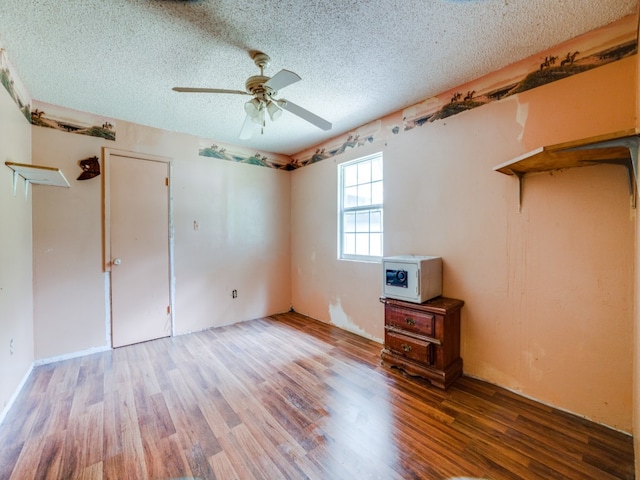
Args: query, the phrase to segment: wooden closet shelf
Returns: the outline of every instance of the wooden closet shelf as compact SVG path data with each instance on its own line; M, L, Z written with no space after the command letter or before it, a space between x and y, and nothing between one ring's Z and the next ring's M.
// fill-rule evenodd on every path
M637 129L630 129L538 148L494 167L494 171L518 177L520 190L520 205L522 200L522 179L526 174L568 168L600 164L615 164L625 166L628 172L629 188L632 199L632 205L635 209L635 176L638 170L638 148L640 144Z

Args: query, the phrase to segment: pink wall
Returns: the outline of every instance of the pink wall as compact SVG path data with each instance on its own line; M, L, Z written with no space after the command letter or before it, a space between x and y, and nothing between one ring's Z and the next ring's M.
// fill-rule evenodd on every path
M637 339L640 338L640 310L638 307L638 302L640 298L640 249L638 241L640 234L640 224L636 221L634 258L635 276L633 337L634 354L633 361L633 416L634 447L636 462L635 478L640 478L640 344ZM635 107L636 111L635 120L636 129L640 130L640 84L638 76L638 72L640 68L640 56L638 56L636 61L635 95ZM636 171L636 184L640 183L640 177ZM640 1L637 7L637 14L640 14ZM640 154L640 147L637 152Z
M197 156L197 150L193 157L181 164L177 161L174 171L174 217L176 228L176 313L182 320L177 324L179 334L251 319L289 310L291 285L289 273L290 257L290 180L288 172ZM193 223L197 219L200 229L194 232ZM239 297L233 299L231 293L236 288Z
M235 322L293 308L314 317L381 341L383 334L383 316L380 302L380 264L337 261L337 164L382 149L385 157L385 253L441 254L444 258L444 294L464 299L462 349L466 372L627 432L639 423L633 417L631 379L639 377L633 370L634 268L635 211L630 209L624 172L621 167L599 166L536 175L526 179L522 212L518 213L516 180L491 171L493 166L539 146L636 126L637 58L632 57L378 142L292 172L243 165L198 156L199 139L119 121L115 142L25 125L16 108L4 108L9 97L0 92L0 115L13 139L0 145L0 151L27 163L32 162L63 168L73 188L35 187L33 193L33 297L31 283L31 201L11 194L8 168L0 188L3 229L0 240L6 258L0 276L0 288L10 288L11 298L0 289L0 311L16 311L16 323L0 323L0 346L16 335L19 351L0 366L9 365L9 382L3 380L0 401L11 395L33 358L47 358L106 348L105 275L101 268L101 179L79 182L77 160L99 154L102 145L174 158L172 187L175 234L175 313L177 334ZM231 299L231 289L238 289L239 299Z
M43 127L33 127L33 163L60 168L72 187L62 188L39 185L34 187L33 196L34 319L36 360L79 352L106 346L106 328L105 279L102 270L102 224L101 181L100 177L85 181L75 180L81 172L78 166L78 160L100 154L101 146L107 142L99 138L82 135L74 135Z
M41 359L74 354L107 347L105 275L102 270L101 177L83 181L75 180L81 171L77 161L90 156L101 156L101 146L173 158L172 192L173 198L175 289L175 331L179 334L255 318L288 310L290 306L290 267L289 202L290 180L288 172L198 156L199 138L118 121L116 142L72 134L42 127L33 127L33 162L62 168L71 184L71 189L37 188L33 200L34 230L36 358ZM232 289L238 290L238 299L231 299ZM199 223L198 231L193 228L194 220Z
M539 146L630 128L635 125L636 58L630 58L389 138L386 143L361 148L292 172L292 303L296 310L381 340L383 332L379 265L337 261L337 164L381 149L384 154L385 184L385 255L412 253L444 256L444 295L465 300L462 316L462 351L465 372L621 430L632 431L632 372L633 266L635 211L630 208L625 171L619 166L597 166L542 174L525 179L522 212L518 212L517 181L493 171L492 167Z
M291 215L292 241L291 275L292 279L292 304L295 310L320 320L331 323L364 336L382 341L384 331L382 307L378 300L381 293L381 267L379 263L343 261L337 259L337 161L349 160L376 151L376 146L372 145L347 152L339 157L326 160L292 171ZM385 198L390 195L385 185Z
M32 199L31 189L26 200L24 193L24 181L19 179L15 196L12 189L13 178L12 171L4 165L5 160L20 163L31 163L31 127L6 90L0 86L0 124L2 140L0 142L0 350L0 421L4 415L6 407L30 368L34 358L33 335L32 238L32 219L31 215ZM12 338L14 347L13 353L9 352Z

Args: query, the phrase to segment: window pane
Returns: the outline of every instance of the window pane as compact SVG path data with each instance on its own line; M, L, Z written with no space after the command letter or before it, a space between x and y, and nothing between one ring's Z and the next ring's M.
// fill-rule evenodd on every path
M369 156L353 162L343 164L338 167L340 176L341 200L340 242L341 248L340 256L357 257L381 257L383 248L382 244L383 238L383 171L382 154ZM372 209L373 205L380 206Z
M360 255L369 256L369 234L363 233L357 233L356 236L356 245L355 254Z
M371 182L371 161L365 161L357 164L358 169L357 172L357 182L360 184L367 183Z
M349 208L357 206L358 186L354 186L350 187L344 189L344 198L343 200L344 204L344 208Z
M355 164L353 165L345 166L343 169L343 179L345 187L350 186L356 185L358 177L357 178L358 166L359 165Z
M354 255L356 252L356 235L354 234L348 233L344 235L343 248L343 253L349 255Z
M370 251L369 255L374 256L382 256L382 233L374 233L370 235Z
M355 232L355 213L345 213L344 216L343 230L346 232L350 233Z
M369 210L364 212L356 212L356 232L369 232Z
M372 210L370 214L370 232L383 232L382 225L382 214L381 210Z
M371 181L379 181L383 179L382 160L381 158L377 158L371 161L371 171L372 169L371 177Z
M367 183L368 184L360 185L358 187L358 206L364 206L371 205L371 184Z
M383 185L382 180L371 184L371 204L378 205L383 205Z

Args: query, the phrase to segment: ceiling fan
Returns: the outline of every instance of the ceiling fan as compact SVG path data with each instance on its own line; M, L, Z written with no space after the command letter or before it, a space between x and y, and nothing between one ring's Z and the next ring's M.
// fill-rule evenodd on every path
M245 103L244 108L247 115L240 132L240 139L247 139L251 137L255 124L259 125L262 133L265 124L265 110L272 121L277 120L282 114L283 109L326 131L332 129L332 124L324 119L290 101L283 98L275 98L279 90L302 79L296 74L286 69L282 69L272 77L264 76L264 69L270 64L270 57L263 52L253 51L251 56L260 71L260 75L255 75L248 78L245 84L246 91L225 89L207 88L173 87L173 91L192 93L221 93L228 94L249 95L254 98Z

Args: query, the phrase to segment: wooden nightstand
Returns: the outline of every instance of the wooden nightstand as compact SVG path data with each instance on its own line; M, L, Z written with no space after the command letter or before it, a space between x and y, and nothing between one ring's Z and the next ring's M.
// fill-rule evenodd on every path
M462 373L462 360L460 356L460 311L465 302L460 300L443 297L437 297L422 304L418 304L387 298L380 299L385 305L385 343L381 355L383 365L401 368L406 374L423 377L436 386L446 390Z

